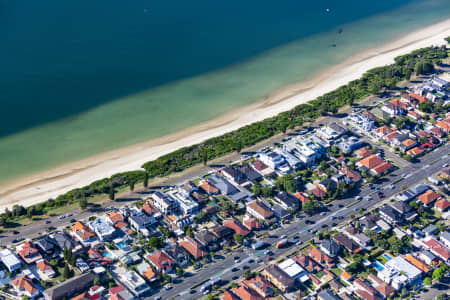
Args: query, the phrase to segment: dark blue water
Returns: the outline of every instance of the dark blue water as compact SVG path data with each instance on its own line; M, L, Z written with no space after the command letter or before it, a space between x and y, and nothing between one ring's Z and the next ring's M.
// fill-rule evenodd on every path
M252 57L270 49L310 35L328 31L341 25L393 10L414 1L412 0L384 0L372 1L350 0L337 1L333 0L312 1L294 0L271 1L267 0L229 1L198 0L192 1L97 0L93 1L53 0L26 1L14 0L0 0L0 100L3 108L0 118L0 137L13 134L33 127L76 115L115 99L170 82L226 67Z

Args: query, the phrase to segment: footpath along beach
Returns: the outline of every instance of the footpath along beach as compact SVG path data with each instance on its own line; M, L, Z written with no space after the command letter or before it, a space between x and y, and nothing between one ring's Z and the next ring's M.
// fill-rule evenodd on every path
M308 80L284 88L275 92L256 104L241 108L215 119L170 135L109 152L104 153L78 161L63 165L54 169L23 178L0 184L0 210L19 204L27 206L53 198L72 189L84 186L96 180L107 177L119 172L139 169L142 164L180 148L194 144L239 128L248 124L270 117L313 99L358 78L369 69L392 63L395 57L412 51L416 49L433 45L437 46L445 43L444 38L450 35L450 19L408 34L401 38L378 47L360 53L335 66L314 75Z

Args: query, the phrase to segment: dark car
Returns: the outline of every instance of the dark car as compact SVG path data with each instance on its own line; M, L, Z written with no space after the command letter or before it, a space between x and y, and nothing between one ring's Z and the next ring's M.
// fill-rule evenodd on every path
M74 223L78 220L74 219L71 219L70 222L72 223Z
M320 227L325 228L329 226L326 224L324 224Z
M378 195L379 198L384 198L384 193L383 192L379 192Z
M50 224L51 222L51 220L47 220L46 219L45 224Z
M195 294L196 292L196 290L192 289L190 290L190 294Z
M236 280L240 277L237 276L234 276L233 275L232 280Z
M14 230L12 233L15 235L19 234L21 232Z

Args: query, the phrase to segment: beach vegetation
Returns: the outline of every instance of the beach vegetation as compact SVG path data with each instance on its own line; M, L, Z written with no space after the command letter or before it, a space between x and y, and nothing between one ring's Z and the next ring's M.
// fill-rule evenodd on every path
M134 188L134 184L143 182L146 187L149 179L166 176L201 164L206 165L207 162L233 152L241 152L241 150L281 133L285 133L290 129L295 129L324 115L337 113L339 109L345 106L354 104L370 95L378 93L384 88L394 87L398 83L411 77L411 73L422 74L434 71L434 65L439 63L449 55L445 46L431 47L416 50L408 54L397 57L393 64L369 70L359 79L350 82L307 103L301 104L290 110L264 120L247 125L228 133L206 140L201 143L181 148L142 165L142 170L138 170L114 174L113 176L95 181L85 187L74 189L53 199L35 205L29 214L41 214L79 202L84 197L91 197L108 195L111 200L116 199L115 190L121 191L129 187ZM11 211L6 211L2 214L3 224L15 217L26 216L28 212L23 206L15 205ZM294 181L289 180L282 183L279 187L285 190L292 191L296 188ZM261 187L261 194L265 197L270 197L273 193L273 189L268 187Z

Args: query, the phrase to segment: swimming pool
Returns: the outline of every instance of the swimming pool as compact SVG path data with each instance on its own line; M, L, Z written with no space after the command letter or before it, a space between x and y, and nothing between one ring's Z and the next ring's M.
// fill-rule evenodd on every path
M380 263L377 261L375 261L374 264L374 266L377 270L382 271L384 268L384 266Z
M108 252L104 252L103 255L103 257L107 257L112 258L111 254Z
M121 249L122 249L128 245L126 242L123 241L117 244L117 246Z
M389 254L385 252L385 253L382 254L382 256L389 260L391 260L393 257Z

